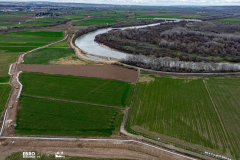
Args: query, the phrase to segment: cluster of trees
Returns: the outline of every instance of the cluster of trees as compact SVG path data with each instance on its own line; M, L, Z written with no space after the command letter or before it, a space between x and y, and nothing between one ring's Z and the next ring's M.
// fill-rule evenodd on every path
M209 72L232 72L239 71L239 65L235 64L223 63L203 62L187 62L181 61L177 58L162 57L158 58L152 55L153 56L135 55L129 55L121 62L131 65L147 69L158 70L156 71L175 72L186 72L190 73Z
M239 35L240 31L240 23L235 23L219 22L214 22L208 21L210 22L197 22L193 23L193 26L191 26L191 29L194 29L196 31L203 31L217 33L236 33L234 34L238 33Z
M219 14L207 16L200 17L196 18L199 19L203 21L209 21L223 19L228 18L239 17L240 15L239 13L234 13L236 14L230 13L219 13Z
M235 62L240 62L240 58L237 56L240 56L240 35L226 34L206 33L187 28L186 26L186 22L180 22L169 24L169 23L156 26L137 29L118 30L98 35L95 37L95 41L102 43L112 48L133 54L154 55L157 57L165 57L178 58L183 61L192 61L196 62L203 61L215 61L215 58L210 58L207 56L215 57L219 56L220 57L231 56L230 61ZM191 56L191 54L198 55L196 56ZM178 54L179 51L182 54Z

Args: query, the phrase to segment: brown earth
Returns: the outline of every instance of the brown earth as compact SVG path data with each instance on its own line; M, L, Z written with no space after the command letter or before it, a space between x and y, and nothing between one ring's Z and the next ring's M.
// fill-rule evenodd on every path
M123 158L133 159L156 160L158 159L163 160L184 160L188 159L175 155L166 152L131 142L124 142L116 140L112 141L98 141L78 140L74 140L70 141L66 140L47 140L25 139L0 139L0 160L5 158L5 157L13 152L24 151L24 152L28 151L32 152L33 151L42 152L40 153L56 154L56 152L62 152L63 150L64 155L75 156L87 157L106 158Z
M135 83L136 83L138 76L138 75L137 71L120 67L119 66L105 65L37 65L23 64L19 64L17 67L18 71L29 72L33 72L51 74L69 75L74 76L79 76L90 77L99 78L110 79L128 82Z

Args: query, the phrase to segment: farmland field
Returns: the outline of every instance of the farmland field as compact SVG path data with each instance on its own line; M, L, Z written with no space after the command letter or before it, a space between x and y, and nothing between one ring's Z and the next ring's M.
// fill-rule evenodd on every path
M140 18L190 18L199 17L200 15L184 14L151 14L141 13L137 13L137 16L135 17Z
M216 20L214 21L221 22L227 22L236 23L240 23L240 19L234 18L227 18L225 19Z
M105 18L94 17L94 18L89 19L91 20L85 20L81 21L73 22L73 25L87 26L90 25L97 25L109 23L109 24L113 23L117 23L111 18Z
M11 53L7 52L3 53L0 52L0 58L1 56L0 61L0 83L4 83L9 81L10 77L8 74L9 69L10 65L11 64L15 62L16 62L16 60L19 54L20 54L19 52Z
M2 111L3 111L7 101L9 95L11 90L11 86L6 84L0 84L0 117L2 113Z
M66 102L35 98L22 96L21 98L17 115L17 122L18 126L15 128L16 134L25 135L41 135L64 136L111 136L113 133L116 134L119 132L121 122L123 115L121 110L117 109L87 105Z
M53 17L43 17L45 18L40 18L30 21L33 22L54 22L63 21L67 19L57 17L51 18Z
M50 43L58 40L63 37L63 33L62 32L58 32L38 31L18 31L20 32L0 33L1 38L0 41L0 54L1 58L0 61L0 82L5 82L3 80L3 79L7 80L6 83L9 79L8 72L10 64L15 63L18 56L18 55L24 52L31 50L40 46L43 46Z
M240 106L239 108L240 100L240 86L239 88L240 77L222 78L224 77L217 77L215 78L210 78L206 80L205 80L209 89L209 91L213 99L219 113L222 119L222 121L225 127L229 137L229 144L232 149L233 154L235 154L235 157L240 158L240 135L239 137L240 129Z
M73 55L74 57L74 51L70 49L66 48L42 48L44 49L40 49L27 54L24 57L24 63L22 64L52 64L49 62L56 60L60 58L67 57Z
M44 26L53 25L57 23L21 23L20 26Z
M38 73L22 73L20 76L20 80L24 86L22 94L53 98L66 100L83 102L97 104L121 107L129 106L135 84L113 80L83 77L68 76L58 75L42 74Z
M50 47L68 47L67 43L67 39L65 40L60 42L49 46Z
M83 17L79 16L67 15L62 16L67 19L81 19Z
M185 147L195 149L195 150L216 152L222 155L233 156L232 152L236 151L228 147L228 139L224 132L224 128L221 123L205 86L202 78L183 78L163 76L157 76L146 74L142 74L136 90L135 96L128 120L127 129L133 133L138 133L155 138L159 138L164 141ZM226 92L222 92L223 95Z

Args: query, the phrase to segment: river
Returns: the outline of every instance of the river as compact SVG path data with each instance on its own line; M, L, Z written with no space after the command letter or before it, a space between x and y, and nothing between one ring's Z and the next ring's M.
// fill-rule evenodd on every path
M88 33L77 38L75 42L76 45L81 49L89 53L91 53L102 56L112 57L121 59L125 58L128 54L123 52L109 49L102 46L94 41L96 35L105 33L106 32L113 29L114 28L107 28L103 29L100 29L93 32ZM156 24L152 24L140 26L127 27L117 28L124 30L124 29L137 28L143 28L149 26L153 26L161 24L159 23L154 23ZM93 56L86 55L89 56L91 58L98 59L100 58ZM182 19L178 19L173 22L177 22L181 20ZM166 22L161 22L164 23ZM194 21L193 19L192 21Z

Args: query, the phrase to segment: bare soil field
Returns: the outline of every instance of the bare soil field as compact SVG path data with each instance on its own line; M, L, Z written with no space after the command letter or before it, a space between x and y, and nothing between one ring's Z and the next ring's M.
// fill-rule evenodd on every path
M18 67L18 71L29 72L41 73L52 74L68 75L75 76L80 76L97 78L110 79L128 82L135 83L136 83L138 76L138 75L137 71L120 67L119 66L105 65L37 65L23 64L19 64Z
M83 141L79 140L73 141L53 140L49 140L19 139L1 139L0 144L0 160L2 160L6 155L10 155L12 152L25 151L23 152L30 151L30 152L35 151L48 154L55 154L58 152L64 152L64 155L75 156L87 157L106 158L119 158L136 159L153 160L157 159L164 160L185 160L186 158L175 155L162 151L157 150L149 147L136 144L130 142L112 141L101 142L97 141Z

